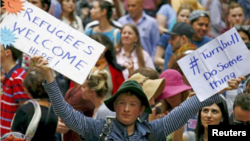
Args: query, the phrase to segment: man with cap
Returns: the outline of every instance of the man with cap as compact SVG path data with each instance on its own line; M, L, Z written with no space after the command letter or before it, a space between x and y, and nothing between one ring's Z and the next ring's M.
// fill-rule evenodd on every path
M196 10L192 12L189 17L190 24L194 30L194 33L191 39L191 43L195 45L196 45L197 49L198 48L204 45L213 39L209 38L211 37L206 36L209 30L210 24L210 18L207 12L203 10ZM167 65L169 60L173 53L172 48L169 44L165 52L165 58L163 71L167 69ZM180 30L182 29L177 29Z
M183 22L179 22L175 24L171 32L165 32L165 33L170 35L171 36L169 42L169 44L165 52L164 59L164 70L168 69L167 68L167 65L173 53L177 50L182 46L187 44L191 44L192 42L192 36L194 35L195 31L193 27L189 24Z
M147 98L140 84L136 81L132 80L128 80L123 83L115 94L109 99L105 101L106 106L111 110L116 112L116 118L112 119L108 118L107 120L96 120L87 117L83 114L78 111L74 110L70 105L66 103L56 82L50 68L45 64L49 64L47 60L44 60L42 56L33 56L32 60L34 64L45 76L46 81L43 82L43 85L49 96L55 112L63 121L69 128L75 131L81 135L85 140L90 141L105 140L110 141L114 140L119 141L152 141L156 140L161 141L165 141L167 135L178 129L185 124L188 119L192 116L196 114L202 107L221 102L218 94L216 94L207 99L202 102L198 100L197 96L193 96L174 109L167 115L160 119L149 122L139 122L137 119L143 112L152 113L152 111ZM237 88L238 84L241 80L237 80L229 83L232 88Z

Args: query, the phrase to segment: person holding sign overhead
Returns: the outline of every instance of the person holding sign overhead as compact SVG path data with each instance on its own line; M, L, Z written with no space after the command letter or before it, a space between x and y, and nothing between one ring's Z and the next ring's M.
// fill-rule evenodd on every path
M114 96L104 102L107 107L112 111L115 111L117 115L115 119L101 120L97 120L90 118L85 117L83 114L73 109L70 105L65 102L49 67L47 67L48 61L44 60L42 56L33 56L32 60L35 66L41 70L45 76L46 81L43 82L43 86L48 93L55 112L64 122L70 129L72 129L81 135L86 140L91 141L95 141L99 139L114 140L118 140L123 141L127 140L134 141L145 141L149 140L154 141L156 136L158 140L166 140L166 136L176 130L183 126L190 117L195 114L203 107L208 106L214 103L221 103L220 95L216 94L207 99L202 102L199 101L196 95L183 102L180 106L175 108L167 115L160 119L150 122L140 122L136 120L144 111L147 113L152 113L149 103L145 94L142 89L141 84L136 81L132 80L125 81L120 87ZM229 84L230 88L237 88L239 83L242 79L233 79ZM182 117L181 119L177 117Z

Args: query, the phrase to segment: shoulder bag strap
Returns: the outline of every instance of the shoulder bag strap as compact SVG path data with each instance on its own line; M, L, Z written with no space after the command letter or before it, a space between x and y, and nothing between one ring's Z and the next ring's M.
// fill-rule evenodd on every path
M31 121L30 122L25 134L26 139L27 141L31 141L31 140L33 137L37 129L41 116L41 109L39 103L34 100L30 100L29 102L30 102L33 104L34 108L34 114Z

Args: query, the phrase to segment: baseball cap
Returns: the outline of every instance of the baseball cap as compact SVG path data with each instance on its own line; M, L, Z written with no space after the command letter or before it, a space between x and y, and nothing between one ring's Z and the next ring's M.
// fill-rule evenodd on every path
M181 22L179 22L175 24L171 32L169 31L170 32L165 32L166 34L175 35L186 35L188 37L192 37L195 32L194 28L189 24L187 23Z

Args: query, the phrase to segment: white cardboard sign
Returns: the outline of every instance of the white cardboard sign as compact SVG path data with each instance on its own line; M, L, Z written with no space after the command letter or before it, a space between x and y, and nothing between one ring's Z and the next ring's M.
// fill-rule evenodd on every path
M65 24L49 14L40 9L25 1L23 4L23 10L17 13L18 14L11 13L6 16L1 24L1 41L6 43L11 40L15 40L10 43L16 48L25 53L31 56L41 55L50 62L49 63L48 66L53 69L66 76L72 80L82 85L89 73L94 66L105 47L82 33Z
M235 28L233 28L228 31L222 35L214 39L200 48L186 56L178 61L178 63L188 80L194 90L200 101L202 101L208 98L227 87L228 85L227 81L231 79L236 78L240 76L244 76L250 73L250 53Z

